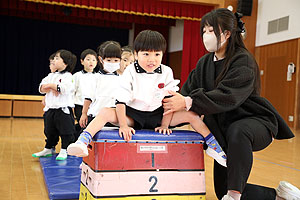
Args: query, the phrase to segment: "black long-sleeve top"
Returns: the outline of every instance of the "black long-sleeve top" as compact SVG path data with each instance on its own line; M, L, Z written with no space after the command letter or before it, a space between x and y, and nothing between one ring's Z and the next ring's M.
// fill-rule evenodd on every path
M238 120L246 118L251 118L256 119L265 125L271 132L276 139L283 139L295 137L285 122L268 100L259 95L254 86L255 82L255 78L261 78L256 76L257 65L254 59L246 50L240 49L231 60L229 69L223 79L216 85L215 84L216 78L221 71L224 64L224 60L217 61L213 61L214 53L210 53L200 58L195 69L190 74L187 81L186 81L181 90L181 94L185 96L190 96L193 100L192 107L189 109L199 115L205 115L204 121L223 146L227 146L223 136L229 126L229 125Z

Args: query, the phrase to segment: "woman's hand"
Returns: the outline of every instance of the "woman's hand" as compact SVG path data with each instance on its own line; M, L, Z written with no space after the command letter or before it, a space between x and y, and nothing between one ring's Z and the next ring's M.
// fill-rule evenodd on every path
M132 139L132 135L136 134L135 133L135 130L133 128L126 126L120 126L119 131L119 135L121 138L123 134L123 136L125 141L130 141Z
M168 91L169 94L173 96L172 97L163 99L163 107L165 111L164 114L165 115L169 114L173 112L185 109L186 106L184 97L180 94L176 92L172 91Z

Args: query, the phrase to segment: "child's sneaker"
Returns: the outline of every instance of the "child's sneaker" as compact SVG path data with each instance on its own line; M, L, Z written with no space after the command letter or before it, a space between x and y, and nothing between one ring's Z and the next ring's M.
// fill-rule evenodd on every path
M53 149L51 149L43 148L45 149L41 151L36 153L32 154L32 157L37 157L35 158L44 157L49 157L53 155ZM55 150L54 151L55 153Z
M61 160L66 160L67 158L67 153L66 149L61 149L60 152L56 158L56 160L63 161Z
M80 135L78 139L75 143L70 144L67 149L68 154L71 155L79 157L84 157L88 156L88 151L87 147L90 142L92 141L92 137L90 133L86 131L83 131Z
M88 156L88 151L87 146L83 143L79 141L76 141L76 142L69 145L67 149L68 154L71 155L79 157L84 157Z
M204 138L206 145L207 143L208 148L206 149L206 153L211 157L215 159L219 164L225 167L227 167L226 163L227 157L225 153L222 149L221 147L211 132L209 135Z
M209 146L206 150L206 154L213 158L214 159L221 165L225 167L227 167L226 161L227 159L226 154L222 151L218 151L218 149L214 149L210 147Z
M285 181L280 181L279 185L276 189L277 196L278 196L284 199L289 200L300 200L300 190L298 188L291 184Z

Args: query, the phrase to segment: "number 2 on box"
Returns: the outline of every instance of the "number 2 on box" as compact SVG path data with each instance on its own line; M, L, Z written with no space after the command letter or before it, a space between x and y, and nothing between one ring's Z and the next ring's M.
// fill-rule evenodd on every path
M154 189L154 188L156 185L158 181L157 177L156 176L152 176L149 178L149 182L153 181L151 180L154 179L154 183L153 184L149 190L149 192L158 192L158 189Z

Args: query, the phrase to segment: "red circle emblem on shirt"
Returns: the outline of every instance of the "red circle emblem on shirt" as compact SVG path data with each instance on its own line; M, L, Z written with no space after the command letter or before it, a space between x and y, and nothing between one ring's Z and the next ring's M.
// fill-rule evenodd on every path
M163 87L164 89L165 84L163 83L159 83L158 86L158 88L162 89Z

